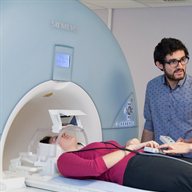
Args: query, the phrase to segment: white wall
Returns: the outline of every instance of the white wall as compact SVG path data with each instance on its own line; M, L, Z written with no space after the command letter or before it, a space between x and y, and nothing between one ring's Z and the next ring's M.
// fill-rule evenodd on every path
M161 71L157 69L153 62L153 54L154 48L160 40L164 37L173 37L182 40L188 49L190 56L192 51L192 5L187 7L180 7L158 8L143 8L121 9L117 9L113 10L112 27L112 31L114 35L118 41L124 53L128 63L133 79L136 91L139 114L139 125L140 129L139 132L141 136L144 122L143 111L145 92L146 85L148 81L161 73ZM107 10L95 10L96 13L106 24L108 19L107 14L108 14ZM188 67L188 73L192 76L192 62L189 62Z

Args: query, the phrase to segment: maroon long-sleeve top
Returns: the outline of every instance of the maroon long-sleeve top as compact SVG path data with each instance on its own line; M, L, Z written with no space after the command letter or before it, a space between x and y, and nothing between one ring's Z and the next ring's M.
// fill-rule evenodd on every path
M120 150L112 145L113 144L120 148L124 148L124 147L120 145L115 141L108 141L108 143L100 142L95 142L88 145L80 150L76 152L70 152L64 153L58 158L57 162L57 166L60 173L62 175L66 177L74 178L79 179L94 179L108 181L120 184L122 185L123 184L123 180L124 172L128 163L128 161L136 154L134 153L130 153L121 160L119 162L109 169L107 168L105 163L102 157L103 156L114 151L118 150Z

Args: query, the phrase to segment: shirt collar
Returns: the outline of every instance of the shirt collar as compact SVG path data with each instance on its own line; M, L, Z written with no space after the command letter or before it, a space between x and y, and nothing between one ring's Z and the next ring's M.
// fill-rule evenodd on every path
M185 75L185 77L181 80L179 81L176 87L181 87L184 83L187 77L187 75ZM166 79L165 75L163 75L162 82L163 80L163 84L169 86L169 85Z

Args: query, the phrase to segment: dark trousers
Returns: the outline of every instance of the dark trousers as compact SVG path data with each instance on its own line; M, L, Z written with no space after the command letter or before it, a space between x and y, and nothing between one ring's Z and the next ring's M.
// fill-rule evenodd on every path
M187 163L182 162L178 160L172 159L166 157L138 155L135 155L129 162L125 171L124 176L123 185L136 188L154 191L165 192L192 192L192 166Z

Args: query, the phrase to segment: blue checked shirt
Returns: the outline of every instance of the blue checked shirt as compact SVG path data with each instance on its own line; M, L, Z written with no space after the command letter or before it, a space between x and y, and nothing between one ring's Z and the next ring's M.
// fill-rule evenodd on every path
M192 130L187 135L186 132L192 128L192 77L188 75L182 80L180 81L175 89L171 89L166 83L164 74L153 79L148 83L146 91L145 99L144 112L144 116L145 120L144 129L149 130L154 132L154 136L156 141L161 144L159 139L160 135L167 135L171 137L176 141L179 137L186 138L192 138Z

